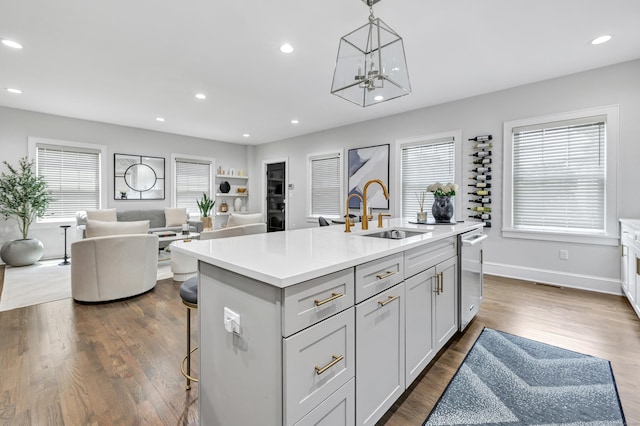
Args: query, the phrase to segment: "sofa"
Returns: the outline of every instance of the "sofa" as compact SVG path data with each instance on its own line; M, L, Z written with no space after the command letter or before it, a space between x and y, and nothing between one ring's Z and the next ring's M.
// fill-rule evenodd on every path
M200 233L200 240L223 238L246 235L260 233L265 233L267 229L266 223L263 222L262 215L261 213L257 213L253 214L231 214L227 221L227 226L224 228L208 231L204 231Z
M80 211L76 213L76 221L77 227L83 231L83 239L86 235L85 229L88 220L94 220L112 222L129 222L149 220L149 233L153 233L167 231L172 231L177 233L182 232L182 224L188 223L190 232L201 232L203 228L203 222L190 218L185 209L173 208L166 208L164 209L117 210L115 209L107 209L91 211Z
M89 220L86 226L87 238L71 243L71 289L73 299L80 302L102 302L116 300L141 294L155 287L157 279L158 257L158 235L148 234L149 225L148 221L122 222L112 222Z

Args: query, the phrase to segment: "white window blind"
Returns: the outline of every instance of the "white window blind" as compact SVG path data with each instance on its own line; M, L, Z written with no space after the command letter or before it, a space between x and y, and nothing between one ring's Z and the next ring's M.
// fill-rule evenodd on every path
M340 217L341 178L340 167L341 158L339 154L333 154L330 156L314 158L310 159L311 167L311 216L327 216Z
M605 120L601 117L582 119L565 122L523 127L513 129L513 229L600 233L605 232L606 202L606 161L605 157L606 133Z
M455 181L455 155L453 138L445 138L406 146L401 148L402 166L401 179L402 215L403 219L416 221L416 213L420 211L420 206L416 195L425 192L424 211L430 213L434 198L432 193L427 191L427 187L436 182L440 182L444 184Z
M51 201L43 219L61 220L75 218L76 212L82 210L95 210L100 209L101 194L100 189L100 151L84 148L37 144L37 174L44 177L51 195Z
M204 193L211 195L211 162L200 162L196 160L184 159L175 159L175 166L176 173L175 180L175 206L179 208L187 208L188 213L198 213L199 211L196 201L201 199Z

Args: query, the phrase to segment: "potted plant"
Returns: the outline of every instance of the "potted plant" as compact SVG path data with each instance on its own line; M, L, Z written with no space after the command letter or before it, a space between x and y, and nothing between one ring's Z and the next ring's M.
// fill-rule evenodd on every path
M0 176L0 213L5 219L14 218L17 222L19 231L22 235L22 239L6 242L0 250L0 256L4 262L12 266L23 266L33 264L43 256L43 246L41 241L28 238L29 227L36 218L43 216L50 202L50 198L44 178L34 173L34 163L23 156L19 161L18 167L14 167L5 160L4 163L8 169L7 173L3 172Z
M450 183L444 185L437 181L436 183L428 186L427 191L434 193L434 202L432 208L432 213L436 222L439 223L450 223L454 213L454 208L450 197L455 195L458 188L458 184Z
M204 229L212 229L212 224L211 211L214 207L215 201L208 197L206 193L203 193L203 196L201 200L196 200L198 207L200 211L200 215L202 220Z

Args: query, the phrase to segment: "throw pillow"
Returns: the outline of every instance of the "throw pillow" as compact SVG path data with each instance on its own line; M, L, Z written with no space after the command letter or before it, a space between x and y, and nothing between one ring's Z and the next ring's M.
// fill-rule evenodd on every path
M88 220L87 223L85 232L86 238L98 237L115 235L136 234L147 234L149 229L149 220L126 222L115 222L92 220Z
M243 214L237 215L233 214L229 216L227 223L227 227L231 227L236 226L257 223L262 223L262 213L255 213L253 214Z
M86 211L87 220L94 220L110 222L116 222L117 220L116 209L104 209L100 210Z
M187 223L188 219L186 208L164 208L166 224L167 227L175 226L179 226Z

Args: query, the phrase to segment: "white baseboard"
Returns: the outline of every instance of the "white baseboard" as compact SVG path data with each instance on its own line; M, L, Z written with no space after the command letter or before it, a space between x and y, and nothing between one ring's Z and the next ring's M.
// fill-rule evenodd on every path
M618 295L623 295L620 281L616 279L611 278L555 271L489 262L483 263L483 272L487 274L553 285L564 287L580 289L609 294Z

